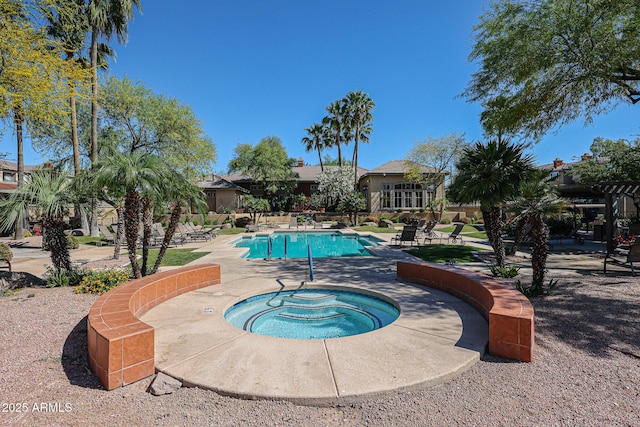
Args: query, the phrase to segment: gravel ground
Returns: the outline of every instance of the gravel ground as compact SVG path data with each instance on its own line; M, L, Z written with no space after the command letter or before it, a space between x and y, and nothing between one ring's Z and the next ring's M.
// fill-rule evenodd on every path
M640 279L629 276L605 278L597 275L561 279L553 296L535 299L537 344L534 363L517 363L487 355L471 369L444 384L412 391L393 393L328 407L309 407L274 401L249 401L220 396L211 391L183 388L170 395L155 397L145 391L152 380L148 379L107 393L87 368L86 341L86 315L96 296L74 294L70 288L28 288L0 296L0 425L13 424L35 426L74 425L112 425L116 426L167 425L279 426L284 425L345 426L367 425L376 426L531 426L640 426Z

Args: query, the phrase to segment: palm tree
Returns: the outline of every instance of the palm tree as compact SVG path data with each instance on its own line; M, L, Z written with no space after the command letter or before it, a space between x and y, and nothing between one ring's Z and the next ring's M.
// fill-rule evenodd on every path
M141 272L136 253L140 222L141 194L148 194L154 192L157 187L164 179L162 172L164 165L157 157L143 152L123 153L116 151L100 162L97 181L99 188L108 185L121 188L124 193L124 224L128 253L132 268L134 278L141 278Z
M486 144L478 143L464 149L462 154L457 164L458 173L448 191L448 197L453 201L459 203L469 203L480 202L489 241L495 252L497 266L505 266L505 249L501 234L501 220L502 206L517 193L520 183L525 175L533 168L533 156L523 154L524 148L523 144L512 145L506 140L497 141L492 139Z
M85 37L88 27L87 17L83 10L85 6L85 0L69 0L64 2L65 9L56 13L51 13L47 15L48 25L47 30L50 36L60 41L64 49L66 61L73 61L77 59L76 56L84 48ZM73 156L74 171L75 175L79 174L81 169L80 162L78 133L76 99L74 94L76 81L69 81L70 91L70 96L69 100L72 138Z
M319 158L319 163L322 171L324 170L322 161L321 152L324 146L324 141L325 129L323 125L319 124L314 124L310 127L305 129L308 134L308 136L303 137L301 142L305 145L305 149L308 153L313 150L317 150Z
M74 201L73 193L69 188L69 180L67 174L48 169L32 171L29 180L24 182L9 198L0 202L0 230L9 230L13 228L27 209L37 210L43 226L43 244L51 253L51 260L56 270L72 270L71 262L67 244L67 239L64 233L64 219L68 212L68 208Z
M347 116L346 105L343 98L330 104L326 109L329 114L323 119L323 123L331 132L333 137L329 140L331 145L337 147L338 151L338 166L342 168L342 154L341 147L342 141L347 125L345 117Z
M192 205L199 211L204 212L209 208L206 202L206 197L200 188L192 184L182 175L172 170L165 181L167 185L162 189L162 197L166 200L171 200L171 213L168 225L155 263L149 274L155 274L160 266L171 241L179 220L182 213Z
M359 141L365 142L369 142L369 136L372 132L372 128L371 124L373 119L371 112L375 106L375 104L368 94L358 90L349 92L346 97L346 103L350 125L350 128L353 129L354 135L353 168L354 166L354 188L357 188L358 182L358 153Z
M531 258L533 278L531 286L526 290L527 294L535 296L544 294L544 280L548 250L548 242L549 230L544 220L549 214L559 212L563 202L548 183L549 173L540 171L530 173L530 177L522 182L519 189L520 193L511 203L511 208L519 213L514 220L530 223L533 243Z
M108 40L115 34L119 42L123 43L127 41L128 35L128 23L133 17L133 7L137 7L140 12L141 10L140 0L89 0L87 11L88 21L91 31L90 58L90 63L92 71L91 84L92 88L91 125L91 147L90 156L92 164L97 161L98 153L98 125L97 121L98 103L98 77L97 72L99 64L99 38L102 36Z

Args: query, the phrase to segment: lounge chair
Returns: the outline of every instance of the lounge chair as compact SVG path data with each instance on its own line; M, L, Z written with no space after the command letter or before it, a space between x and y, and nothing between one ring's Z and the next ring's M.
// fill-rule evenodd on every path
M99 230L102 235L103 235L105 240L107 241L107 245L111 244L115 245L115 241L116 239L113 235L105 225L98 225Z
M198 227L193 224L193 222L186 222L185 224L187 227L192 229L194 233L199 233L206 236L210 239L213 239L217 237L217 230L214 228L210 228Z
M408 242L412 247L414 243L419 247L419 242L416 235L417 233L417 228L414 226L405 226L398 234L391 239L392 246L396 241L396 245L402 246L404 242Z
M631 269L632 276L635 276L634 262L640 262L640 239L636 238L635 242L628 249L620 248L616 248L613 253L606 255L604 261L604 273L606 273L607 263L613 263L624 266L629 265Z
M201 239L207 241L212 237L202 230L196 230L188 225L188 223L178 223L178 230L181 236L183 236L187 239L193 240L197 240Z
M455 228L447 237L447 243L450 243L455 244L459 243L464 246L464 242L462 238L459 234L462 230L464 226L465 225L461 223L457 223Z
M428 242L430 245L434 240L438 239L442 244L443 235L435 232L434 229L435 225L437 225L437 221L428 221L422 230L418 230L419 234L419 238L422 238L425 245Z
M296 230L299 226L297 216L293 215L291 215L289 223L289 228L296 228Z
M161 223L154 223L152 227L152 245L157 245L162 244L165 238L165 231ZM169 243L175 245L176 247L180 244L184 244L184 240L185 241L187 237L178 232L175 232L172 237Z

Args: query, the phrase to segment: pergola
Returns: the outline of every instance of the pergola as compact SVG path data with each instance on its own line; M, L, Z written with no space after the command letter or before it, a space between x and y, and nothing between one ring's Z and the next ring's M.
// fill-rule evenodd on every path
M594 190L604 194L605 204L605 228L607 243L607 254L613 253L614 247L614 233L617 226L617 222L619 214L618 201L622 195L634 198L634 204L638 205L638 198L640 195L640 182L636 181L619 181L615 182L606 182L595 185Z

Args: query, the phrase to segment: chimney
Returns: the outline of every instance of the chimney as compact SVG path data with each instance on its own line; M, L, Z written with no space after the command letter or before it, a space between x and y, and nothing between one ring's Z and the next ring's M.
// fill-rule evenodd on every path
M303 159L304 158L300 157L298 159L298 166L296 167L303 167L304 165Z
M553 167L556 168L557 168L563 165L563 163L562 159L558 158L556 158L553 162Z
M592 157L592 156L589 152L585 153L581 156L581 160L584 161L590 160Z

